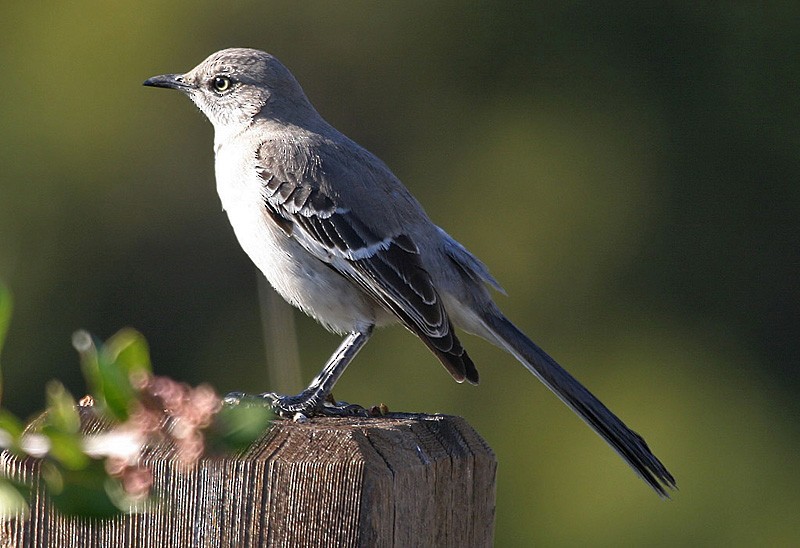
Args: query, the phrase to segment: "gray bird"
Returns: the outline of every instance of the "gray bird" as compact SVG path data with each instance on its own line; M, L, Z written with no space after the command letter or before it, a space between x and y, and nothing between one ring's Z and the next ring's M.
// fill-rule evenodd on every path
M421 339L457 382L478 383L478 371L456 335L454 326L481 337L512 354L588 424L662 497L668 497L667 488L676 488L674 478L635 433L503 315L490 296L487 286L503 291L485 266L459 243L430 220L419 203L382 161L334 128L318 114L291 73L274 56L254 49L226 49L213 54L188 73L154 76L143 85L176 89L188 95L215 127L215 168L218 193L241 247L284 299L345 339L307 389L295 396L262 395L281 416L358 412L356 407L326 405L325 401L344 370L370 337L374 328L399 322Z

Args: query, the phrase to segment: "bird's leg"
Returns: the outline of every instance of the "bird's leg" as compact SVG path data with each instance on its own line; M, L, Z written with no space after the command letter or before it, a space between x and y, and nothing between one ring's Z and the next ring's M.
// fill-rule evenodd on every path
M296 417L300 415L309 416L316 414L329 415L367 415L366 410L359 406L342 403L331 403L326 401L334 386L346 368L370 337L374 328L371 326L363 331L350 333L332 355L321 371L304 391L297 395L291 396L285 396L272 393L266 393L259 396L266 400L279 416L286 418Z

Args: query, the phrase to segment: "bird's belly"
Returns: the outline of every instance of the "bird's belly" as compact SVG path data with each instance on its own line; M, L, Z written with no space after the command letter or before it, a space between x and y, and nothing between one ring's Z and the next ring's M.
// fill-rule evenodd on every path
M229 205L226 209L231 223L240 245L274 288L286 301L302 310L333 332L344 333L363 330L369 326L390 323L394 318L358 288L325 263L312 255L295 240L285 233L270 217L260 202L243 206Z

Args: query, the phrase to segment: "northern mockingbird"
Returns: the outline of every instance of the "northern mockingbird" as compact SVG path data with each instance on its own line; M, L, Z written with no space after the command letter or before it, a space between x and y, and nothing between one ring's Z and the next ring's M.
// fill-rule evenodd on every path
M348 408L330 409L324 403L339 377L376 328L398 322L417 335L458 382L478 383L478 371L456 335L454 326L481 337L512 354L616 450L629 465L663 498L676 482L638 434L635 433L503 315L490 296L487 286L503 291L485 266L459 243L431 221L417 201L382 161L334 128L318 114L291 73L274 56L254 49L227 49L213 54L188 73L154 76L143 85L170 88L184 92L213 123L216 179L219 196L242 248L281 296L334 332L347 336L309 387L297 396L264 395L280 416L352 411Z

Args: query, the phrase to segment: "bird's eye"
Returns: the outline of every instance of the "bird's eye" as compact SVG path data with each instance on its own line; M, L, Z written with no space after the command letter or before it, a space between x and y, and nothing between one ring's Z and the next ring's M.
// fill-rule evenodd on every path
M229 77L225 76L215 76L212 81L212 86L215 91L219 93L223 93L229 91L232 87L232 81Z

